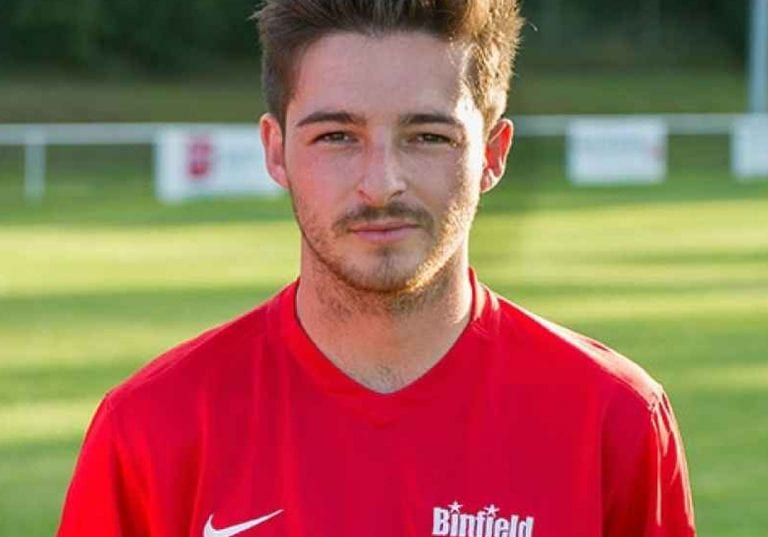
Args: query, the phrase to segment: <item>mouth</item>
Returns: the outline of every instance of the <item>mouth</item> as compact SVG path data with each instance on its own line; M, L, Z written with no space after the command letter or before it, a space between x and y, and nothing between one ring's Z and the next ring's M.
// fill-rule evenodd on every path
M364 240L377 243L390 242L401 240L405 238L416 231L419 226L413 222L403 221L376 221L372 222L364 222L349 226L349 232L355 236Z

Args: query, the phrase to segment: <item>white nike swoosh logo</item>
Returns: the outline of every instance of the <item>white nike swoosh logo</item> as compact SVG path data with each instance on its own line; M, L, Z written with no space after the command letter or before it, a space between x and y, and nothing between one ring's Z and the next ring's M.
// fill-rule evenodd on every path
M284 509L280 509L270 514L235 525L220 529L215 529L213 526L213 514L210 515L205 526L203 534L204 537L231 537L261 524L282 513Z

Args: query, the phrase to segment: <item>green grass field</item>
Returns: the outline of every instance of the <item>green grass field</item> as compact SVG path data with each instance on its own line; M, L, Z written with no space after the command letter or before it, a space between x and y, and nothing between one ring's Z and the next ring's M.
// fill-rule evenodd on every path
M673 145L673 164L683 161L664 186L573 189L561 177L558 144L521 140L505 183L485 199L471 240L474 263L484 281L522 305L596 337L630 355L664 383L671 394L687 443L701 535L724 537L768 536L765 484L768 480L768 232L768 183L739 184L729 178L723 166L726 152L721 143ZM286 199L200 202L176 207L161 207L152 198L148 175L148 151L141 149L75 150L52 152L49 197L38 207L20 203L19 155L9 150L0 153L0 452L0 536L52 534L83 431L102 393L166 347L254 306L297 275L297 234Z
M203 79L163 79L143 80L116 78L107 79L75 78L48 73L5 77L0 84L0 122L175 121L224 121L241 122L256 121L262 109L258 73L253 65L245 65L235 71L229 70L223 73L206 73ZM678 68L660 72L613 71L539 72L522 69L513 80L509 108L513 114L572 113L676 113L741 112L747 104L744 76L740 71L706 71Z
M670 179L655 187L572 188L563 180L562 140L519 140L504 184L485 198L471 239L473 264L487 284L524 306L599 339L631 356L665 384L672 398L686 440L701 536L768 537L768 456L768 181L740 184L729 177L727 139L717 138L672 139ZM147 148L51 148L48 191L44 202L32 207L21 202L22 151L0 147L0 536L51 536L84 430L103 393L167 347L254 306L297 275L298 236L286 198L201 202L165 208L152 200L151 155ZM0 121L165 120L246 121L259 114L254 76L228 85L206 84L12 80L0 86ZM512 101L515 112L672 112L739 111L743 104L741 79L729 74L700 76L667 73L652 76L620 75L521 75Z

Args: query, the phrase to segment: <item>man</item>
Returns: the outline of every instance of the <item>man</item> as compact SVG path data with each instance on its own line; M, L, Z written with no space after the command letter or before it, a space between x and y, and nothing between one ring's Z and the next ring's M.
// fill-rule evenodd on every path
M260 122L270 175L290 192L302 236L300 279L255 310L168 352L107 396L91 424L68 496L59 535L190 536L460 536L464 537L685 536L695 535L684 455L672 412L662 388L637 366L598 343L525 312L479 284L468 263L468 233L480 197L501 179L512 138L512 124L501 117L521 22L515 0L269 0L258 16L264 51L264 84L270 112Z

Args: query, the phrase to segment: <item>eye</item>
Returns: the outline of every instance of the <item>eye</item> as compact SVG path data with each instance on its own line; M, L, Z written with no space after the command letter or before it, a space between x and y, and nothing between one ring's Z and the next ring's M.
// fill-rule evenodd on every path
M341 131L335 131L321 134L314 139L315 142L321 142L335 144L339 144L350 143L354 141L354 138L349 133Z
M427 133L419 133L414 136L413 140L418 143L429 144L447 144L454 145L454 141L450 138L446 136L434 133Z

